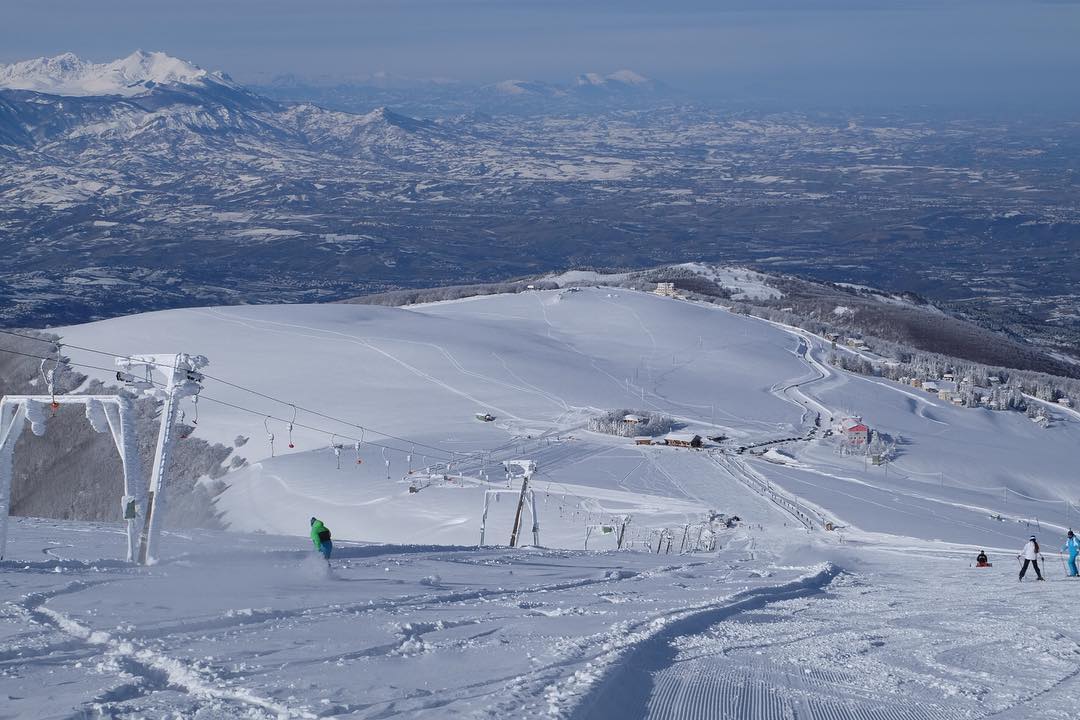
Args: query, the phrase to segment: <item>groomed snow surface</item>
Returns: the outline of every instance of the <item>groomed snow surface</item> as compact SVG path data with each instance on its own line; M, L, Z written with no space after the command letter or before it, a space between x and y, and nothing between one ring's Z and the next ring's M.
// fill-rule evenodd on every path
M263 717L734 718L1080 718L1080 636L1071 620L1080 582L1067 579L1056 551L1071 515L1069 454L1080 438L1080 422L1067 414L1043 430L1020 415L954 407L920 391L827 368L820 339L710 307L607 288L482 298L403 309L345 306L250 307L168 311L61 330L68 342L121 353L179 351L207 354L210 374L382 432L365 431L359 465L350 442L337 460L322 429L354 436L360 431L301 413L296 420L321 430L295 430L290 452L285 425L276 423L272 458L260 413L290 416L292 411L208 378L197 433L217 442L250 437L239 450L252 464L230 475L219 506L234 532L168 532L159 565L136 569L119 562L125 540L119 526L13 519L8 556L0 566L0 717ZM677 418L688 432L731 439L697 450L651 447L585 431L588 417L619 407L654 411ZM889 470L838 455L814 419L853 414L903 442ZM517 480L505 480L499 462L519 456L538 461L535 483L542 547L506 549ZM1043 540L1048 582L1017 583L1014 557L1030 532ZM313 552L305 531L310 514L326 520L338 546L330 569ZM614 551L612 535L593 535L584 552L585 526L610 523L627 515L627 551ZM489 511L487 547L477 548L484 492L509 489ZM737 447L782 440L763 459L737 453ZM708 520L715 512L742 518L732 529ZM989 553L993 569L970 567L979 548ZM254 415L212 402L210 397L251 408ZM664 528L673 535L671 553L659 537ZM101 362L70 349L74 362Z

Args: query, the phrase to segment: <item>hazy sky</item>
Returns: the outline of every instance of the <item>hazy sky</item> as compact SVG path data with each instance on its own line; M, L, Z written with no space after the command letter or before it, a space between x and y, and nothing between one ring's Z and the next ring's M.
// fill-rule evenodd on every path
M446 77L484 83L512 77L566 82L581 72L629 68L687 90L719 97L759 96L801 102L809 98L830 102L972 102L1053 103L1077 99L1080 89L1080 0L601 0L596 2L559 0L168 0L2 0L0 63L71 50L92 60L112 59L138 48L165 51L250 83L290 72L301 76L361 76L380 71L415 77Z

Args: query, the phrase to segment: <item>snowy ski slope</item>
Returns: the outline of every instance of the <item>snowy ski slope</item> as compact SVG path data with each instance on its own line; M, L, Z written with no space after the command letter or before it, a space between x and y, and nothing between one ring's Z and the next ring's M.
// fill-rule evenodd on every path
M299 412L297 422L328 429L326 433L294 431L295 451L289 452L285 422L268 421L276 441L271 459L262 413L292 419L291 408L210 380L200 407L199 434L226 444L241 434L252 439L239 450L254 465L229 477L232 487L219 502L233 528L293 534L304 531L308 515L325 517L338 536L368 541L475 543L485 489L506 486L497 461L522 455L540 462L542 542L563 548L583 545L583 524L608 522L614 516L635 515L634 531L698 521L711 507L711 500L681 493L664 472L664 464L683 462L682 453L665 448L637 450L628 439L596 436L583 431L588 416L621 406L657 410L683 420L697 433L750 437L763 433L784 437L799 431L802 409L773 391L774 378L800 375L805 367L789 351L792 338L766 326L709 308L679 305L643 294L587 290L511 295L402 309L347 305L225 308L172 311L118 319L62 331L71 343L132 353L134 347L183 348L211 357L210 374L402 438L463 454L495 449L490 464L467 463L459 469L477 476L483 470L491 484L460 483L410 494L402 477L415 470L441 462L444 474L448 455ZM493 537L509 539L509 502L500 502L492 519ZM353 442L334 433L393 446L397 451L362 444L358 464ZM254 414L215 404L208 397L254 409ZM340 470L330 442L344 444ZM495 414L494 424L476 421L479 410Z
M297 431L291 453L280 421L271 458L261 414L292 415L279 404L208 378L197 432L225 443L242 433L250 466L232 474L219 504L235 532L168 532L160 565L135 569L117 561L125 541L118 526L23 519L13 521L9 560L0 563L0 717L392 718L788 719L1070 718L1080 716L1080 634L1071 618L1080 583L1067 579L1056 551L1073 491L1068 460L1080 427L1070 414L1042 430L1020 415L957 408L913 389L829 369L820 338L708 307L632 292L586 289L481 298L405 309L334 306L247 307L170 311L62 329L68 342L122 352L187 350L211 357L210 375L393 435L364 434L401 451L362 445L360 465L349 445L338 462L323 432ZM542 548L476 547L483 492L507 485L497 463L516 456L535 459ZM662 411L680 419L689 431L733 438L703 451L648 447L585 430L589 415L621 407ZM889 472L837 454L813 427L817 414L854 414L903 441ZM1032 531L1043 541L1047 582L1017 584L1014 554ZM715 549L680 552L684 531L712 511L741 516L731 529L715 526ZM611 536L594 537L583 553L584 526L631 514L628 552L611 552ZM338 543L332 570L312 553L305 526L311 513L326 519ZM508 536L513 494L493 506L487 542L502 545ZM414 494L407 487L428 476L407 475L410 449L414 468L439 463L438 478ZM344 435L359 431L300 413L298 420ZM772 441L780 451L758 459L735 449ZM985 547L995 565L983 571L970 567L976 549ZM434 449L405 448L404 441L455 451L452 470ZM674 533L672 552L665 550L660 529ZM250 408L254 414L213 403L211 398ZM481 410L498 416L492 424L474 419Z
M181 350L210 356L210 375L404 439L396 440L299 412L296 422L326 429L326 433L297 429L289 451L285 421L267 421L276 441L271 459L262 414L291 420L292 408L208 379L204 396L249 408L249 413L202 400L198 434L229 445L238 435L251 439L240 451L253 465L229 477L232 486L219 503L235 529L301 534L308 514L326 515L340 536L369 541L470 543L476 541L484 489L506 486L497 462L521 455L540 461L545 545L577 548L584 538L580 525L630 513L644 521L637 528L682 525L709 510L726 511L721 498L687 491L696 476L725 471L706 458L667 448L636 448L627 439L593 435L584 429L588 416L622 406L658 411L679 419L694 433L730 436L728 447L805 435L816 416L856 414L900 441L899 458L886 469L839 456L826 441L784 444L795 459L787 467L732 455L725 464L750 470L808 501L837 523L872 532L1009 548L1027 531L1027 521L1066 526L1066 500L1077 500L1068 459L1080 439L1080 425L1071 414L1044 430L1019 415L955 407L914 388L835 371L820 362L825 352L821 339L717 309L633 292L597 288L483 297L402 309L346 305L241 307L177 310L122 318L61 330L69 342L122 352ZM487 479L488 483L455 482L409 495L408 471L434 465L442 475L452 451L459 463L448 472ZM353 442L333 434L391 445L391 450L361 444L358 464ZM495 423L480 423L473 415L482 411L496 415ZM340 471L330 442L344 445ZM483 463L465 459L477 451L491 451ZM101 361L72 349L74 360ZM411 441L441 448L443 452L414 447ZM507 524L504 512L492 521Z

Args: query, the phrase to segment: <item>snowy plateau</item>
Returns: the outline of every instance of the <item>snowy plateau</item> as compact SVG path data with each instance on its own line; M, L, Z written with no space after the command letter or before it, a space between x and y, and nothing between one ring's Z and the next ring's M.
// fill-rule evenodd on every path
M827 366L828 342L810 333L706 305L622 289L589 287L491 296L397 308L356 305L275 305L190 308L142 314L57 329L74 364L100 365L101 357L71 346L125 353L184 351L209 357L196 434L238 447L249 463L229 474L217 504L230 531L166 531L159 563L143 568L125 564L122 526L14 517L0 578L0 718L418 718L923 719L1080 717L1080 633L1074 621L1080 582L1067 579L1059 551L1076 508L1074 456L1080 437L1080 415L1061 407L1046 428L1017 413L962 408L916 388ZM702 448L636 444L633 438L590 432L589 420L616 409L662 415L705 440ZM832 420L852 416L895 439L894 458L883 467L838 450ZM508 547L521 478L504 475L503 461L533 460L537 537L528 518L525 547ZM1016 555L1031 533L1043 542L1045 582L1017 581ZM335 536L329 568L307 538L310 515L323 519ZM485 499L491 494L484 545L478 542ZM993 567L972 568L978 550L987 551Z

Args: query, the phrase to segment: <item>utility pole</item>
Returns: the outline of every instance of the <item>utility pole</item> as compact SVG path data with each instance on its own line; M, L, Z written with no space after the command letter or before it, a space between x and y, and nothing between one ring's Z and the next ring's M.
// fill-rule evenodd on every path
M208 358L181 353L169 355L140 355L117 358L117 379L150 396L162 400L161 423L157 441L147 501L146 518L140 541L139 560L140 564L154 564L157 559L156 552L165 510L167 477L174 441L173 427L176 423L180 400L186 397L196 396L201 392L203 376L199 371L208 364ZM165 383L154 380L155 371L165 377Z

